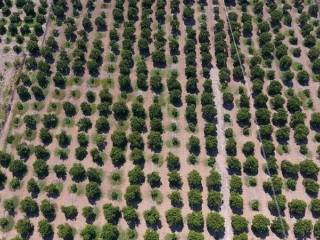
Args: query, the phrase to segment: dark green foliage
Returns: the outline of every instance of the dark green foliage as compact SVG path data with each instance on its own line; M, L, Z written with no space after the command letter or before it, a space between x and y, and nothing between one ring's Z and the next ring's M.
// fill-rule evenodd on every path
M111 204L106 204L104 205L103 206L103 210L104 216L107 222L113 224L117 224L121 216L121 212L119 208L120 207L115 207Z
M300 219L295 223L293 228L295 237L299 238L301 239L310 237L312 230L313 226L311 220L304 219Z
M58 229L57 235L64 240L70 240L74 238L74 232L72 227L67 223L66 224L62 224L58 225L57 229Z
M224 224L225 220L224 219L219 213L212 212L207 215L206 224L208 230L210 234L216 237L222 237L224 233Z
M158 211L155 207L152 207L151 209L144 211L143 215L147 225L150 226L156 226L160 224L161 223L160 218L160 213Z
M40 234L42 237L42 238L46 239L52 237L54 233L52 225L46 220L40 220L38 223L38 230Z
M61 206L61 210L64 214L66 219L74 219L74 220L76 219L78 215L78 211L76 207L72 205L68 206Z
M253 217L251 228L253 232L256 236L266 236L269 232L270 221L268 218L261 214L258 214Z
M24 163L23 161L19 160L14 160L10 162L9 166L9 170L13 175L14 176L19 178L23 178L27 172L27 167Z
M29 219L25 218L21 219L19 219L16 223L15 227L18 233L21 237L25 239L29 238L33 234L34 228L33 224L31 223Z
M37 202L35 201L30 197L27 197L22 200L21 199L20 206L20 210L26 214L26 216L31 217L37 216L39 212L39 208Z
M231 223L234 233L238 235L239 234L244 233L248 231L248 221L243 217L239 215L233 215L231 221Z
M202 213L203 212L193 212L187 215L187 223L189 230L195 231L198 232L202 232L204 227L204 219Z
M94 182L91 182L87 184L85 188L86 194L87 197L90 202L93 202L100 199L101 195L101 191L98 183Z
M44 217L49 220L50 220L50 221L54 219L56 215L55 211L55 207L50 201L45 199L46 200L42 200L40 207L41 212Z

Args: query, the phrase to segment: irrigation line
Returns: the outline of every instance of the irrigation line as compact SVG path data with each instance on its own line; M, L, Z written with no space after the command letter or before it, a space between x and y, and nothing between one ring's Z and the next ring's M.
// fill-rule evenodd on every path
M245 77L246 77L246 74L243 66L241 60L237 45L235 39L232 27L229 19L227 7L226 6L224 0L222 0L225 11L226 18L228 23L232 38L233 43L235 47L238 60L240 65L241 71L245 81L245 87L247 91L247 94L251 92L249 84ZM263 144L261 144L262 142L261 134L260 134L256 119L254 117L254 121L258 139L260 143L261 151L263 157L267 160L266 155L265 150ZM275 202L278 214L279 217L281 217L282 216L278 201L277 200L275 192L275 189L272 181L270 181L272 191L273 199ZM284 239L287 239L288 235L282 219L283 218L279 218L280 219L283 232ZM253 109L253 102L252 95L248 94L249 96L250 108ZM267 161L266 162L266 167L269 177L270 175L270 171L269 166Z

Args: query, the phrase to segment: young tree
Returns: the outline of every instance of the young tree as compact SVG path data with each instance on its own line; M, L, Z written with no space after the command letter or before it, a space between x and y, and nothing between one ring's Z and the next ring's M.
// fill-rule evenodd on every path
M152 207L151 209L144 211L143 215L147 225L152 226L156 226L160 224L161 223L160 216L159 212L158 211L155 207Z
M73 181L80 182L85 180L86 176L86 171L82 164L80 163L74 163L71 168L70 167L69 173L71 176Z
M295 237L299 238L301 239L310 237L312 230L313 226L311 220L303 219L299 219L294 225L294 229L293 227Z
M206 183L208 190L220 191L221 185L221 175L216 171L212 170L206 180Z
M258 214L254 216L252 223L251 228L255 235L260 236L265 236L269 233L269 229L270 221L268 218L261 214Z
M13 156L10 154L5 152L0 150L0 165L5 168L9 167L11 160L12 162Z
M320 215L320 199L312 199L311 202L310 206L310 210L311 212L314 217L319 217Z
M309 76L308 72L304 71L306 70L302 70L298 72L297 77L298 82L302 85L308 85L309 80Z
M208 207L213 210L218 211L219 211L222 204L222 194L220 192L214 191L209 191L207 201Z
M161 50L157 50L152 53L152 59L154 66L158 67L162 67L166 65L166 59L165 52Z
M202 179L200 173L195 170L191 171L188 175L188 182L190 189L197 189L201 190L202 189L202 185L201 181Z
M144 235L143 234L143 239L146 240L159 240L159 235L156 231L151 229L147 229Z
M320 59L316 59L313 63L312 68L313 73L315 74L319 74L320 72Z
M188 199L190 208L194 209L196 210L201 209L202 203L203 203L202 196L200 191L195 189L193 189L188 192Z
M128 172L128 175L130 184L137 185L141 185L145 182L145 178L144 174L142 170L139 166L135 166L133 169Z
M67 223L65 224L61 224L57 226L58 230L57 235L64 240L66 240L73 239L74 237L74 231L72 227Z
M224 224L225 220L224 219L219 213L212 212L207 215L206 224L208 230L210 234L216 237L222 237L222 236L224 233L225 227L224 229Z
M32 236L34 230L34 226L33 225L30 221L29 219L25 218L21 219L19 219L16 223L15 228L18 233L22 238L26 239Z
M85 190L86 192L86 196L90 202L94 202L100 199L101 195L101 191L98 183L94 182L90 182L86 185Z
M127 205L132 206L134 206L141 202L141 194L140 187L136 185L129 185L126 190L124 197L126 201Z
M98 235L97 227L93 225L87 225L82 229L80 234L83 240L88 240L97 239Z
M31 154L31 149L30 145L29 145L24 142L22 143L17 145L17 148L16 146L17 153L22 160L26 160L29 159L29 158Z
M248 221L243 217L239 215L233 215L231 221L231 223L234 233L238 235L239 234L244 233L248 231Z
M150 185L152 188L159 187L160 187L162 183L161 182L161 177L160 177L158 172L153 172L147 175L147 180Z
M100 15L101 16L98 16L95 20L95 25L97 26L97 30L100 31L105 31L106 27L105 19L104 17Z
M128 224L128 225L133 226L134 226L134 225L139 223L139 217L136 210L134 209L136 208L130 207L126 207L122 209L122 214L124 218Z
M54 204L52 204L49 200L45 199L41 201L40 209L42 214L46 219L50 220L50 221L54 219L56 215L56 212Z
M103 210L104 216L107 222L113 224L117 224L121 216L121 212L119 208L120 207L115 207L111 204L106 204L104 205L103 206Z
M54 233L52 225L47 221L49 220L40 220L38 223L38 230L43 239L47 239L53 236L54 234Z
M246 160L243 165L243 169L246 174L251 175L257 175L258 173L258 160L252 156L250 156L246 158Z
M204 227L204 219L202 213L203 212L193 212L187 215L187 223L189 230L195 231L198 232L202 232Z
M32 164L34 171L39 179L42 179L48 176L49 172L49 168L48 165L45 160L39 159L35 161L34 160L33 166Z
M172 208L168 210L167 210L166 214L165 214L167 222L171 229L174 229L183 227L183 220L181 212L181 210L177 208Z
M51 134L47 128L42 128L40 131L40 132L39 136L43 144L48 145L52 142L52 138L53 139Z
M68 206L61 206L61 210L64 214L66 219L71 219L75 220L76 219L78 215L78 211L76 207L72 205Z
M247 142L243 145L242 151L245 155L246 156L254 155L254 146L255 146L253 142L249 141Z
M38 184L34 178L31 178L27 183L27 189L29 193L31 193L32 196L37 196L40 192L40 188Z
M232 157L228 157L227 159L228 171L231 173L239 175L241 174L241 163L238 158Z
M117 148L125 149L127 145L127 140L128 142L125 131L117 130L113 132L111 136L111 139L114 147L119 147Z
M170 195L168 196L171 202L171 205L174 207L179 208L183 206L182 198L180 192L178 191L172 191Z
M304 217L305 213L305 212L307 205L303 200L293 199L292 201L288 203L289 211L290 215L291 215L297 218L301 218Z
M27 172L27 167L24 163L23 161L19 160L14 160L10 162L9 166L9 170L12 174L14 176L19 178L23 178Z
M243 200L240 194L236 193L231 193L230 197L229 202L230 207L234 213L242 213L243 209Z
M148 145L150 149L156 152L161 151L163 143L161 135L159 132L151 131L149 135L148 136Z
M120 234L119 231L115 225L111 224L104 224L101 231L100 238L103 240L117 240Z
M88 207L84 207L82 210L82 214L85 218L87 223L91 223L95 220L97 215L96 210L92 207L91 206L86 206Z
M129 113L129 111L127 105L125 103L120 101L113 104L112 109L115 119L119 121L127 120Z
M43 124L47 129L56 128L58 124L58 119L56 115L52 114L45 114L42 120Z
M301 161L299 165L300 167L300 172L303 177L307 178L311 178L316 179L319 171L319 167L311 160L303 160L305 161Z
M288 234L289 227L286 221L283 217L277 217L275 218L274 218L271 224L271 231L276 234L279 238L285 238Z
M58 164L54 166L53 169L57 177L60 178L64 179L65 178L67 173L66 170L66 166L63 164Z

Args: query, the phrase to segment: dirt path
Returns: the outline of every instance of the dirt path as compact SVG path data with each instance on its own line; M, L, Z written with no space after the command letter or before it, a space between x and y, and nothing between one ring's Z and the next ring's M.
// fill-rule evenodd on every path
M231 210L229 206L230 193L229 182L230 178L226 167L226 158L225 145L226 141L224 133L225 126L224 121L224 112L223 107L222 94L220 90L219 73L219 69L216 67L215 62L216 61L215 54L213 50L214 42L214 38L213 34L214 30L214 25L213 6L211 1L209 1L206 12L208 23L208 29L210 34L211 46L211 54L213 57L214 62L213 67L210 72L210 77L212 81L212 86L214 94L214 100L217 111L217 122L216 129L217 127L218 150L218 154L216 157L216 167L221 176L222 182L222 186L221 186L223 198L223 204L221 207L221 214L225 220L225 228L224 239L228 240L232 240L233 234L231 224L231 218L232 214Z
M223 204L221 207L221 213L225 220L225 232L224 239L229 239L231 240L233 235L231 225L231 218L232 214L229 205L230 194L229 181L229 175L227 171L226 164L225 141L224 128L225 130L224 121L224 117L223 108L222 97L219 85L218 74L217 68L211 70L210 75L212 82L212 87L214 92L215 98L215 103L217 107L217 123L216 128L217 126L218 150L218 154L216 158L216 166L218 171L221 175L222 183L221 187L223 196Z
M244 217L246 217L250 222L256 213L250 208L250 202L253 200L258 200L260 204L259 209L259 213L261 213L268 217L272 217L271 216L268 210L268 201L270 200L270 196L265 193L263 189L263 182L267 181L269 177L265 172L264 168L267 167L265 163L265 159L263 155L263 150L261 153L261 144L258 131L259 131L259 127L256 122L255 117L255 111L253 95L251 90L252 88L252 83L249 77L248 73L250 73L249 65L246 58L245 62L247 62L241 66L242 74L244 80L237 85L244 87L246 93L249 98L249 107L251 115L251 123L250 132L251 132L249 136L243 136L242 129L241 132L236 131L236 135L238 135L237 140L240 144L238 152L239 159L245 159L246 157L241 153L243 144L247 141L252 141L255 146L255 156L258 160L259 164L259 170L257 175L255 178L257 182L257 186L254 187L244 186L243 197L245 206L244 207ZM221 18L223 19L226 24L228 29L232 28L231 27L228 16L230 12L222 1L220 1ZM244 54L247 58L249 54L241 39L239 46L236 46L236 58L240 59L240 54ZM229 42L230 47L235 44L235 41L232 30L227 32L229 32ZM249 229L249 235L253 237L254 236ZM246 178L243 178L243 182L247 182ZM273 236L271 232L269 236Z

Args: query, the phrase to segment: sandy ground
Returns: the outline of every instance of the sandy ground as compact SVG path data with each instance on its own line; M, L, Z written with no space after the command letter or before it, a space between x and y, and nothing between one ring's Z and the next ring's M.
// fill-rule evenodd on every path
M258 185L268 178L264 173L262 167L257 178L258 186L254 188L244 186L243 196L248 205L250 198L259 199L262 206L261 212L270 218L271 216L266 204L269 198L269 196L265 199L266 193L263 192L262 186ZM289 159L299 162L305 158L299 153L299 149L293 138L293 132L291 132L289 144L290 152L287 154L280 155L276 153L276 157L280 165L280 160ZM295 198L303 199L308 203L310 203L310 197L306 194L302 185L302 178L301 175L297 183L297 189L293 192L286 190L282 193L286 196L288 202ZM310 64L306 55L307 53L303 46L301 56L297 61L301 63L310 74ZM310 89L311 97L314 103L318 101L316 95L316 91L318 84L310 80L310 85L304 88ZM290 227L288 239L294 239L293 230L293 224L295 223L295 219L290 217L287 209L285 215ZM302 39L296 23L293 23L292 30L293 28L298 39L298 45L302 46ZM257 29L254 21L253 35L252 39L254 44L254 49L258 49L257 36ZM275 72L275 79L280 79L280 71L277 63L274 60L272 67ZM243 41L240 41L241 43L239 47L241 52L246 56L250 55ZM245 206L244 215L249 219L253 217L254 212ZM315 148L310 134L309 134L309 140L308 147L312 153ZM263 18L267 21L269 21L269 14L264 6ZM248 63L249 57L245 59L244 69L246 73L249 74ZM293 84L293 88L297 91L302 88L294 79ZM297 13L291 10L291 15L293 18L293 22L297 19ZM258 157L260 164L260 168L264 163L263 157ZM304 110L307 114L309 120L312 110ZM273 240L276 236L271 233L267 238ZM251 89L250 80L245 80L248 85L247 89ZM306 216L307 218L312 219L311 213L307 211ZM253 129L252 135L256 136L256 129ZM283 84L283 93L288 88ZM227 11L232 11L236 9L234 6ZM254 138L250 141L255 140L256 146L260 145ZM258 156L259 156L259 147L256 152ZM313 111L317 111L318 105L317 105ZM250 113L254 116L254 110ZM269 109L271 109L269 103L268 105ZM253 105L251 102L251 110ZM234 125L232 129L236 129ZM241 134L236 132L236 135ZM266 91L266 84L264 88ZM287 40L285 44L288 44ZM284 29L287 28L283 26ZM307 119L306 123L308 123Z
M222 184L223 204L221 208L221 213L225 220L225 239L232 239L231 216L231 210L229 206L230 191L229 188L229 177L226 166L225 140L224 130L226 127L224 123L224 113L222 96L221 94L219 80L219 73L218 68L214 67L210 73L210 77L212 81L212 87L214 92L215 98L215 103L217 110L217 128L218 150L218 155L216 158L216 165L217 169L221 175L222 179ZM213 6L210 0L207 9L208 25L210 36L211 43L213 47L214 41L213 33L214 25ZM211 47L211 55L215 56L214 52L214 48ZM214 59L216 61L214 56L213 60Z
M180 1L180 11L177 15L180 25L179 45L180 53L177 64L171 63L168 42L170 36L171 27L169 19L170 11L170 1L167 1L165 9L168 16L163 27L166 33L167 43L165 49L169 62L166 70L161 70L163 78L162 83L166 86L167 69L176 69L179 74L179 81L182 87L182 106L178 108L179 116L176 120L169 116L168 92L166 87L160 97L164 102L162 109L164 117L162 123L165 130L162 136L164 144L163 149L160 154L164 159L170 151L180 157L181 168L179 172L184 183L180 191L184 204L181 209L184 219L184 226L178 234L181 239L186 239L189 231L186 222L187 215L192 212L188 204L188 196L189 188L187 178L189 172L195 169L201 174L203 187L202 196L203 201L202 210L205 219L209 210L206 202L208 193L205 184L205 180L211 170L206 164L205 144L203 131L205 122L201 115L201 105L199 101L196 108L198 123L196 132L192 133L187 130L187 123L185 119L186 104L185 99L187 94L186 87L187 80L184 72L185 62L184 46L186 42L186 26L183 20L184 3ZM195 23L194 27L198 38L200 25L199 20L201 13L207 14L213 60L213 68L211 72L212 85L217 109L218 148L219 152L216 158L216 168L222 176L222 185L223 203L220 213L225 219L225 234L223 239L232 239L233 234L231 224L232 213L229 204L229 177L226 164L225 141L224 131L228 126L233 128L237 144L237 156L243 164L245 157L241 151L243 144L247 141L253 141L255 145L255 155L259 162L259 173L256 177L257 187L249 187L247 183L247 176L242 173L244 207L243 214L251 223L253 217L257 212L252 211L248 203L257 198L260 202L260 212L272 219L268 207L269 195L263 191L262 183L269 178L264 171L264 160L260 152L260 143L257 139L257 128L252 120L250 136L244 136L241 129L236 122L237 104L230 110L222 108L222 92L219 85L218 70L215 65L213 29L214 22L213 4L208 0L208 4L202 12L197 2L193 4ZM112 147L111 134L120 126L111 115L109 119L111 128L106 137L107 145L105 150L106 162L101 168L104 174L104 179L101 185L103 194L102 199L96 202L95 206L100 209L100 214L94 224L102 226L105 222L101 207L105 204L110 202L122 208L126 205L123 195L129 183L127 173L134 167L129 158L131 150L126 150L127 162L118 170L112 165L109 154ZM136 228L140 240L148 228L143 217L143 212L154 206L160 211L162 227L157 230L162 240L171 231L165 219L165 212L172 207L168 196L171 192L168 182L168 170L165 162L161 165L157 165L151 162L152 151L145 146L145 154L146 162L144 168L145 176L155 170L160 173L162 184L159 189L163 197L163 201L159 206L152 200L150 194L151 188L146 181L141 187L143 199L138 208L140 223ZM71 194L69 190L72 181L69 175L63 182L55 177L55 173L51 170L49 175L42 184L61 182L64 187L59 198L50 200L55 201L57 208L57 216L54 222L54 227L67 222L76 228L79 233L85 224L85 220L81 213L82 208L90 204L83 193L79 195ZM112 78L114 86L110 89L114 102L121 96L117 80L120 75L117 67L115 73L107 73L105 69L110 63L108 56L110 52L110 45L109 32L113 25L112 11L115 6L115 1L106 4L108 8L104 9L103 0L98 0L92 15L92 20L104 10L106 14L107 31L101 34L104 50L104 63L100 70L100 79ZM81 102L86 101L85 92L90 89L98 93L102 86L88 86L90 76L86 70L82 84L69 86L62 91L65 96L63 100L53 97L54 87L52 83L48 89L49 93L46 99L42 111L33 111L30 106L28 113L46 114L50 103L55 102L70 101L79 107ZM235 99L239 99L237 92L239 85L247 88L250 95L251 82L248 77L250 72L248 63L251 56L242 36L238 50L245 55L244 69L246 74L245 82L241 83L232 80L228 87L235 93ZM28 195L26 188L26 182L33 176L32 163L36 160L33 155L28 161L28 174L24 179L22 188L14 193L8 188L1 191L1 200L13 196L17 196L21 199ZM200 163L194 165L189 164L187 160L189 153L187 146L188 140L191 135L195 135L200 138L201 150L198 158ZM309 121L312 111L319 111L317 93L318 83L311 81L307 87L300 86L295 79L292 85L297 92L309 88L314 105L314 109L304 109ZM69 128L61 126L61 129L56 129L51 133L58 135L63 128L72 136L69 157L64 163L69 169L76 160L73 160L75 149L78 145L76 139L78 132L76 125ZM279 165L281 160L288 159L298 162L306 158L299 153L299 149L293 138L293 130L289 140L290 152L282 155L276 154ZM154 94L150 88L144 92L135 90L127 96L129 108L137 95L144 96L144 106L146 113L153 102ZM300 176L297 185L297 190L293 192L286 190L282 191L288 202L295 198L305 199L309 205L311 199L305 192L302 183L302 176ZM61 205L77 205L79 214L76 220L66 220L60 209ZM202 85L204 81L201 72L200 44L196 44L196 52L197 72L199 93L196 95L199 99L203 90ZM138 1L139 12L139 20L135 23L136 33L133 60L140 56L137 42L141 33L141 24L142 1ZM1 147L8 132L18 135L24 132L24 127L10 130L10 126L14 117L11 110L4 134L1 137ZM308 49L301 47L301 57L293 60L300 62L309 73L311 73L310 63L307 55ZM52 156L48 163L51 169L57 162L62 163L53 153L57 150L57 142L55 138L52 144L47 148L52 152ZM123 178L121 185L114 185L108 180L111 172L120 170ZM224 21L224 30L228 33L227 13L222 0L219 3L220 18ZM58 27L53 24L48 26L49 29L57 28L59 32L59 48L65 46L66 41L63 31L63 27ZM157 32L156 3L153 3L151 16L152 20L152 36ZM297 23L293 20L292 27L298 40L298 46L302 45L303 38ZM233 37L227 34L226 41L228 45L229 55L227 63L229 69L233 69L233 62L230 51L230 46ZM259 52L257 26L253 20L253 47ZM290 217L287 209L284 215L290 226L289 239L294 239L292 230L295 219ZM315 156L316 144L312 139L314 132L310 131L308 145L312 156ZM112 189L121 192L122 198L118 201L112 201L109 196ZM87 58L97 33L95 28L89 35ZM89 155L81 162L86 168L97 167L92 161ZM181 142L179 147L170 147L165 144L174 137L178 138ZM130 75L133 88L136 89L136 66L134 66ZM280 79L280 70L275 59L271 66L275 71L276 79ZM81 29L81 22L86 10L85 6L76 21L76 25ZM179 127L178 132L170 132L167 128L174 121ZM150 74L154 67L150 56L145 59ZM224 123L224 113L230 114L232 122L230 126ZM119 222L119 229L127 229L128 225L123 218ZM119 45L122 46L122 34L124 28L122 24L117 30L120 37ZM78 99L71 97L72 90L77 90L81 93ZM271 20L265 5L263 17L266 21ZM293 8L290 13L294 20L300 15ZM38 201L48 198L43 191L38 197ZM5 234L7 238L15 237L15 230ZM212 238L204 227L204 236L206 240ZM96 111L91 117L93 123L99 118ZM83 116L80 111L74 118L75 123ZM95 132L94 127L87 132L91 139ZM37 136L31 143L35 145L40 144L40 140ZM251 100L250 108L253 120L255 111ZM124 17L127 19L128 2L126 0ZM76 46L72 46L67 50L70 57ZM151 54L155 49L154 41L149 45ZM24 215L19 211L15 217L16 221ZM142 134L146 146L148 132ZM16 154L15 149L8 146L7 151ZM256 239L250 229L249 223L249 233L250 239ZM72 15L71 3L69 3L68 17ZM62 110L57 113L62 121L64 114ZM39 239L38 231L34 232L33 239ZM40 217L30 219L36 225ZM275 235L270 231L269 239L276 239ZM119 66L120 56L114 62L115 66ZM311 219L311 212L307 210L306 218ZM92 149L95 145L90 141L88 150ZM234 10L239 11L239 5L227 10ZM126 131L127 136L132 132L129 126ZM283 84L283 94L289 88ZM84 189L87 180L79 185ZM150 131L149 117L147 118L147 127ZM253 10L249 6L248 10L251 15ZM81 239L78 233L74 239ZM286 31L287 27L283 26L281 30ZM18 100L15 93L14 103ZM5 76L11 76L9 71ZM2 210L1 215L7 214ZM238 21L241 22L239 13ZM54 57L59 57L57 52ZM285 44L289 44L286 38ZM267 107L271 109L269 102ZM7 170L7 176L11 176ZM51 70L56 71L54 66ZM266 83L264 89L268 88Z

